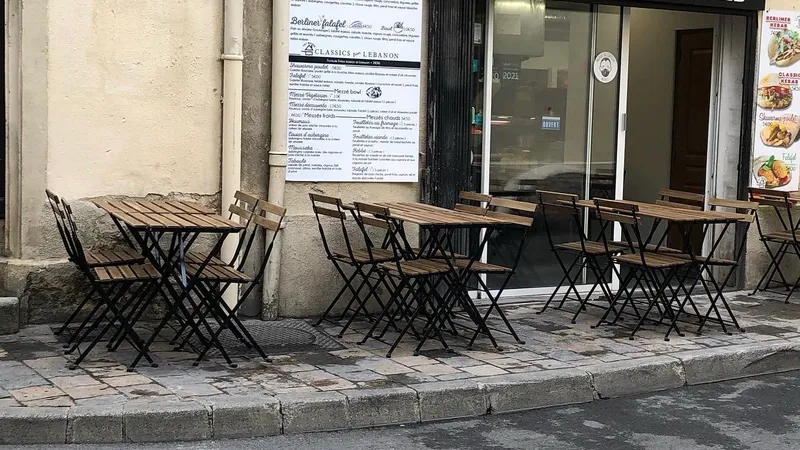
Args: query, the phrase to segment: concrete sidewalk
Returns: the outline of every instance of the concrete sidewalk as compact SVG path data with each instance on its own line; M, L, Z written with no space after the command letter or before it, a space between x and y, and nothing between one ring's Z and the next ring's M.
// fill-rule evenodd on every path
M472 351L465 348L466 339L450 339L454 353L443 352L432 340L420 356L411 356L416 342L408 337L390 360L384 357L387 345L372 340L363 346L354 345L368 324L360 323L340 340L343 349L274 355L272 363L237 357L239 368L231 369L217 355L193 368L194 353L173 351L167 342L159 342L155 355L160 367L141 366L137 373L127 373L123 364L131 359L130 348L111 353L96 350L78 370L69 371L60 344L48 326L31 326L14 335L0 337L0 444L142 442L266 436L274 434L343 429L467 417L576 403L748 376L800 369L800 307L766 297L729 296L746 333L725 334L713 324L697 337L689 327L684 338L674 335L669 343L663 340L664 327L642 330L632 342L618 327L590 328L597 320L597 311L588 310L575 326L569 324L571 312L554 310L536 316L540 302L505 308L525 344L517 344L504 335L496 334L503 348L499 353L481 337Z

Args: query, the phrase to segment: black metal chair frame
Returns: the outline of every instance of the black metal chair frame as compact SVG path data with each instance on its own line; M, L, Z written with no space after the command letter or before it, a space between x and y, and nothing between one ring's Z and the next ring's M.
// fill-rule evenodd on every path
M126 312L156 295L158 291L151 288L158 282L158 274L153 270L155 274L152 278L101 280L94 272L95 267L90 266L86 261L84 249L81 242L71 206L48 190L47 196L54 214L58 231L67 252L69 261L75 265L90 284L89 299L96 292L99 300L70 339L65 354L71 354L78 350L78 357L70 364L69 369L75 369L105 336L116 322L124 332L119 339L128 341L153 367L158 367L147 352L142 340L133 328L132 314ZM86 347L81 352L80 345L88 338L91 333L102 325L104 318L107 322ZM130 289L138 282L139 288L123 302ZM105 266L117 272L117 266ZM134 364L128 370L133 370Z
M793 219L792 210L797 207L798 199L792 199L789 192L755 188L749 188L749 198L751 202L755 202L762 206L772 207L775 212L784 233L791 233L791 238L787 237L783 239L769 236L772 234L765 231L759 214L757 212L755 221L760 238L770 258L770 263L751 294L752 296L759 290L770 292L770 287L773 283L777 283L788 291L784 302L788 303L791 296L798 286L797 282L793 284L789 282L780 267L783 260L787 254L795 254L800 257L799 237L800 231L800 217ZM769 244L778 244L777 250L773 250ZM774 281L776 275L780 277L780 281Z

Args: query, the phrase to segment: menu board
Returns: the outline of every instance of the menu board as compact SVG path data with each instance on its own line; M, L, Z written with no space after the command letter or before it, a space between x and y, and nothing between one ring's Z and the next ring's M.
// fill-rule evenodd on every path
M800 12L767 10L763 15L757 94L757 109L756 132L752 165L751 186L787 191L797 191L800 178L797 156L800 145L797 138L800 133Z
M289 81L287 163L287 181L370 182L418 182L420 78L422 15L422 0L356 0L338 1L316 0L290 0Z

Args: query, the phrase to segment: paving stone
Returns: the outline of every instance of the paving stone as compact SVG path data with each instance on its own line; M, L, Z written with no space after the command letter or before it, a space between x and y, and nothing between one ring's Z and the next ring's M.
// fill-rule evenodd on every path
M301 372L317 370L318 368L315 366L307 364L283 364L277 365L274 368L282 372L287 373Z
M57 397L27 401L23 401L24 406L31 407L68 407L74 405L73 401L70 397L66 396L61 396Z
M373 356L372 353L362 349L356 348L351 349L347 349L332 351L328 354L344 359L361 358L365 358Z
M382 375L388 375L412 373L415 370L386 358L374 357L357 361L356 364L360 367L371 370Z
M664 356L655 357L609 363L586 368L591 375L593 386L600 398L611 398L626 395L659 391L683 386L686 382L685 374L681 362L675 358Z
M102 384L96 384L98 385L78 386L63 389L65 393L74 399L83 399L117 394L118 391L112 388Z
M562 369L574 367L572 364L560 361L548 359L544 359L546 360L541 360L533 362L531 364L547 370Z
M427 357L423 355L417 356L403 356L397 357L393 356L392 360L397 363L409 367L414 367L424 365L428 365L437 363L438 361L432 358Z
M9 361L8 364L3 364L0 368L0 386L6 390L37 386L47 385L50 383L38 373L32 369L22 364L15 361Z
M530 362L523 362L519 360L511 358L502 358L500 359L491 360L490 364L500 368L507 369L523 367L530 365Z
M402 387L403 388L369 389L351 390L342 392L347 396L347 400L350 418L350 426L354 428L369 427L392 424L416 423L420 421L420 415L417 394L413 389Z
M437 376L435 377L437 381L451 381L465 379L473 378L477 377L473 374L468 372L459 372L457 373L449 374Z
M4 408L0 409L0 444L22 445L27 444L64 444L66 440L68 408Z
M189 384L179 387L168 388L173 392L181 397L206 396L223 394L222 391L207 383L199 383L195 384Z
M215 439L228 439L262 437L281 434L282 422L280 403L276 398L265 396L253 396L245 397L223 395L212 397L206 397L198 401L211 407L212 413L213 434Z
M452 367L457 368L461 368L475 366L484 365L485 363L479 360L464 356L453 356L455 357L438 358L439 361Z
M509 373L504 370L489 364L475 366L462 368L461 370L465 371L477 376L490 376L504 374Z
M299 433L304 432L341 430L349 428L349 423L347 399L343 394L335 392L316 392L312 393L302 393L282 394L277 396L281 406L284 433Z
M546 407L588 402L594 400L594 394L591 384L591 378L587 372L577 369L563 369L558 370L506 375L481 379L481 383L485 384L488 399L493 412L507 412L527 410Z
M130 400L127 397L121 394L114 394L110 395L106 395L95 397L91 397L83 399L76 399L75 401L76 405L89 406L100 406L121 405Z
M125 387L129 386L142 385L152 383L151 379L142 375L136 374L127 374L129 375L107 378L103 378L103 382L113 387Z
M2 398L4 399L0 399L0 408L11 407L17 407L21 406L21 404L12 398Z
M477 380L462 380L420 384L408 386L417 392L418 397L421 420L426 421L442 420L478 416L487 414L489 407L485 392Z
M353 382L375 381L380 380L387 380L387 377L368 370L362 370L364 371L350 372L345 373L338 375L342 378L348 381Z
M344 379L322 370L312 370L314 371L292 373L292 376L307 384L320 390L327 391L347 389L351 389L356 387L354 384Z
M458 369L454 368L444 364L438 363L440 364L435 364L416 366L413 368L423 374L427 375L436 376L449 374L460 373L462 372Z
M6 398L10 398L11 396L6 390L2 389L0 389L0 399Z
M133 400L125 404L123 408L126 437L127 442L147 442L188 441L208 439L212 436L211 423L209 419L209 411L206 407L195 402L184 402L166 401L156 398L150 398L139 400Z
M53 386L35 386L19 389L9 390L9 393L16 399L21 402L51 398L66 395L63 391Z
M505 355L506 357L515 359L523 362L534 361L540 360L545 358L545 356L538 354L534 352L526 351L522 351L520 352L506 353Z
M69 409L69 436L68 443L86 444L93 443L119 443L124 442L124 421L122 404L109 404L105 405L79 405Z
M171 394L171 392L165 388L157 384L146 384L142 385L128 386L118 388L116 389L128 397L134 399L144 397L154 397Z
M76 387L81 386L98 385L102 384L99 381L88 375L76 375L78 376L66 377L54 377L49 380L56 386L63 389Z

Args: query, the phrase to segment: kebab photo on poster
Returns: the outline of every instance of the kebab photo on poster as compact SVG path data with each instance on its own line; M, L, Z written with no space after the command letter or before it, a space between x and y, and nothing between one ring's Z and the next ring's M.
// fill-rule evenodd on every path
M793 116L782 119L769 122L764 125L760 132L761 139L764 145L771 147L780 147L787 148L796 142L800 129L800 125L797 121L797 117Z
M794 30L780 30L775 33L770 40L768 48L768 55L771 64L781 67L786 67L791 65L800 60L800 33Z
M791 167L782 160L776 159L774 155L768 156L763 156L755 159L753 168L756 176L756 180L764 179L764 187L769 188L776 188L788 185L791 181L792 173Z
M785 109L791 105L793 98L792 91L790 87L782 83L781 79L777 73L772 73L763 77L759 82L757 103L761 108L770 110Z

